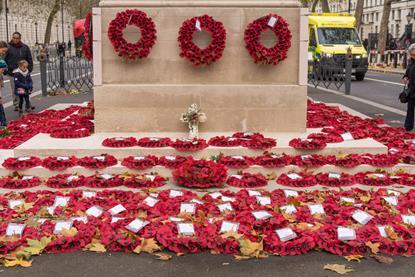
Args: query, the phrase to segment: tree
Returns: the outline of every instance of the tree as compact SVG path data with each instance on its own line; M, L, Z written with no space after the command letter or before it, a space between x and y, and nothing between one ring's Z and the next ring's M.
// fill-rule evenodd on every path
M328 4L328 0L321 0L322 8L323 13L330 13L330 8Z
M380 27L380 31L378 37L378 52L383 53L385 53L384 52L386 48L388 36L388 28L389 20L391 9L392 2L397 1L395 0L385 0L384 3L383 11L381 21Z
M60 8L61 2L61 0L53 0L52 3L53 5L51 10L50 10L47 22L44 40L44 44L46 45L50 44L51 35L53 22L55 17L58 12Z
M355 14L356 24L356 28L359 29L362 23L363 12L364 8L364 0L357 0Z

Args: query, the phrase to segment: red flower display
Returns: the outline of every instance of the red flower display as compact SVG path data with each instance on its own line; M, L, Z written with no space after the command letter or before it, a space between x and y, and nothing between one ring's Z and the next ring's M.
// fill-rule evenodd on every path
M112 44L114 49L118 54L118 56L129 60L135 60L148 57L151 49L154 45L157 37L156 34L156 26L152 19L148 17L146 13L142 11L134 9L134 10L129 9L125 11L117 13L117 17L110 22L108 30L108 36ZM141 37L139 41L135 43L131 43L125 40L123 32L129 26L135 26L140 29Z
M290 146L297 149L310 150L317 150L324 149L326 146L326 142L322 141L324 140L312 139L305 139L303 140L299 138L295 138L297 139L294 139L289 142L289 146Z
M153 175L150 174L146 175L130 175L125 177L124 180L124 186L131 188L156 188L164 186L166 182L166 179L158 175Z
M203 188L220 187L226 181L227 175L227 170L225 166L216 163L212 161L204 160L191 161L187 161L181 165L172 173L174 181L179 185L190 188Z
M86 128L85 128L63 127L65 128L57 128L53 130L50 134L50 136L54 138L67 139L73 139L87 137L91 135L91 131Z
M179 156L161 156L163 157L159 157L158 162L159 165L167 168L174 169L181 165L185 162L189 160L193 160L193 157L191 156L187 157Z
M151 138L143 138L139 139L137 145L141 147L150 148L159 148L168 147L170 146L172 142L170 138L162 138L155 137Z
M250 23L247 27L244 34L244 39L246 44L246 48L253 59L255 63L276 65L287 58L287 53L291 45L291 40L292 36L287 23L282 17L276 14L269 14L269 15L259 18ZM261 33L266 30L271 30L277 36L277 42L272 48L268 48L261 43Z
M196 66L205 65L209 65L215 62L221 58L226 45L226 31L222 23L214 20L210 15L204 15L203 16L195 17L184 21L179 31L178 41L180 50L180 57L187 59ZM193 42L193 34L197 31L207 31L211 36L211 43L204 49L202 49Z
M35 167L41 165L41 161L39 158L35 157L20 157L18 158L9 158L4 161L2 165L4 167L7 169L12 170L23 170Z
M206 140L199 138L197 139L190 140L184 139L177 139L174 143L173 141L170 146L179 151L199 151L204 149L208 147Z
M72 167L76 166L78 162L77 158L73 156L69 157L65 157L63 156L61 157L49 157L45 158L42 162L42 166L50 170L58 171L65 170Z
M92 17L92 13L88 13L86 17L84 25L85 29L84 35L84 41L82 45L82 53L83 55L86 59L91 61L93 58L93 38Z
M147 156L135 156L137 157L131 156L127 157L122 161L122 165L128 168L133 169L146 169L151 168L157 165L159 159L155 156L149 155Z
M260 174L253 174L244 172L240 175L233 175L229 177L227 181L227 185L234 187L243 188L251 188L264 187L268 185L268 182L264 176Z
M90 176L85 178L85 182L84 182L86 187L95 188L110 188L119 187L123 185L124 183L123 179L118 175L102 174L95 174L97 175Z
M211 138L208 143L210 146L225 147L237 147L241 145L242 141L241 139L233 137L217 136Z
M136 146L137 142L137 140L133 137L129 137L125 138L121 137L117 137L115 138L109 138L105 139L102 143L102 145L106 147L117 148L124 148Z
M294 173L282 174L281 174L277 180L277 183L285 186L294 187L311 187L317 185L317 180L316 182L315 176L306 174L301 172L296 173L292 172Z
M85 178L86 177L82 176L67 174L58 174L60 175L53 176L49 178L46 182L46 186L53 188L63 189L68 188L77 188L85 185Z
M270 153L266 153L268 154L262 156L258 156L255 161L255 164L268 168L284 167L290 164L293 158L285 154L279 155L272 154Z
M241 145L247 148L251 149L260 150L264 150L272 148L277 146L276 140L272 138L266 138L256 137L256 138L245 140L242 141Z
M24 176L17 174L13 174L15 175L7 176L0 178L0 187L6 189L24 189L36 187L41 185L42 181L41 183L41 179L35 176Z
M324 156L313 154L309 155L303 155L292 157L291 162L292 165L295 165L301 167L317 167L322 166L326 164L329 164L335 160L335 156Z
M80 159L79 158L78 165L79 165L86 168L93 169L100 169L116 165L118 161L117 160L114 156L108 155L102 155L98 156L84 157Z
M253 165L254 163L254 159L250 157L246 156L222 156L216 161L220 164L222 164L228 167L229 168L247 168Z
M388 186L392 184L393 183L391 179L389 177L388 173L381 171L377 172L363 172L355 174L355 178L357 183L364 185L371 186Z
M353 175L350 175L346 173L320 173L316 175L316 179L318 183L319 184L324 186L333 187L343 187L350 186L355 184L355 180Z

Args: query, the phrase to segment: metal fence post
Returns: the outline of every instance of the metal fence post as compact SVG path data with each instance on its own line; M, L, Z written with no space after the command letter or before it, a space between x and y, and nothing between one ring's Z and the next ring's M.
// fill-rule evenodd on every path
M63 43L59 45L58 54L59 52L59 61L60 79L60 86L61 88L65 88L65 72L64 63L65 49Z
M40 63L40 70L41 82L41 86L42 96L46 96L48 95L47 86L47 58L46 54L42 53L40 55L39 53L38 59Z
M345 61L345 93L346 95L350 95L351 87L351 83L352 67L353 57L352 53L351 48L348 48Z

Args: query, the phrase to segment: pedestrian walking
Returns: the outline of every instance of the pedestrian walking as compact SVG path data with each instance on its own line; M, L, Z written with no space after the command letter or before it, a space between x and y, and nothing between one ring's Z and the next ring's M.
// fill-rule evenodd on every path
M23 114L23 103L25 103L26 112L31 112L32 108L30 100L30 95L33 90L33 83L30 72L28 68L30 64L25 60L23 60L18 63L18 68L14 70L13 75L14 75L15 89L15 94L18 96L19 100L18 106L20 114Z
M410 57L409 63L408 63L406 71L403 77L404 83L408 86L407 95L408 106L407 107L407 114L404 127L408 131L413 130L414 126L414 120L415 98L415 43L408 46L408 53Z
M27 45L22 42L22 38L20 32L14 32L12 38L9 44L5 59L5 61L8 65L7 73L10 77L11 90L15 92L15 86L13 73L18 67L18 63L23 60L26 60L28 64L28 70L30 74L33 69L33 61L31 51ZM18 106L19 98L14 95L13 99L13 103L16 111L18 111Z
M6 71L8 67L6 62L2 59L0 59L0 128L4 128L7 127L7 121L4 109L3 102L3 92L4 82L3 75L5 71ZM1 48L1 44L0 46Z

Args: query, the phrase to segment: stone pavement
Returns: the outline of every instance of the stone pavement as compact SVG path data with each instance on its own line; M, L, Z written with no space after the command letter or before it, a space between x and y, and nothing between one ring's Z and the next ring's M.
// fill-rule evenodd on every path
M378 67L370 67L369 70L369 72L376 72L385 73L396 74L400 74L402 75L405 71L406 70L401 68L385 67L386 68Z

